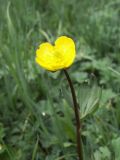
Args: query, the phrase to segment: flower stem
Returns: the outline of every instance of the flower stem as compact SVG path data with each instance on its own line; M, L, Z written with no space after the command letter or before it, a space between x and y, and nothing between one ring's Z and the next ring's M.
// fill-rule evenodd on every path
M74 86L73 88L73 84L67 71L67 70L64 69L64 72L66 77L69 84L69 86L71 90L72 98L73 98L74 110L76 122L76 134L77 138L76 136L77 140L77 151L79 159L77 160L83 160L83 153L82 146L81 131L81 125L79 113L78 105L76 96Z

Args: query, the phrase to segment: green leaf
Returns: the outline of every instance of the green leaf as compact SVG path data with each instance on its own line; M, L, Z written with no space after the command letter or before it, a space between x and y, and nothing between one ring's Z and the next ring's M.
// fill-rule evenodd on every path
M120 158L120 137L117 138L112 140L112 144L115 156L115 160L119 160Z
M78 92L78 97L79 97L78 101L80 105L80 107L81 119L82 119L89 115L94 113L98 108L99 106L99 102L101 97L101 93L102 93L100 88L94 84L92 87L85 85L81 85Z

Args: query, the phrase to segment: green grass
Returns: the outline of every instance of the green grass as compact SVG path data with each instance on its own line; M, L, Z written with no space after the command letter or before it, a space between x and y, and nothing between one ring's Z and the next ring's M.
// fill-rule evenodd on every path
M0 0L0 63L0 160L77 160L75 130L74 119L74 115L72 107L71 96L68 92L68 87L63 72L49 73L38 66L35 62L35 51L39 44L45 41L53 42L59 35L66 35L72 37L76 43L77 57L75 62L69 70L70 75L73 80L81 109L82 127L82 134L84 150L85 160L120 160L120 151L119 153L120 138L120 64L120 0L103 0L99 1L93 0L71 0L67 1L59 0L28 0L10 0Z

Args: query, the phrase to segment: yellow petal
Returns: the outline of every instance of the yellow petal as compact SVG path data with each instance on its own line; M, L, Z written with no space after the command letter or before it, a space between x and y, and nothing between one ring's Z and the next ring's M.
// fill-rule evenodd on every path
M49 43L48 42L41 44L39 47L39 49L37 49L36 54L36 62L41 66L44 68L49 69L47 70L52 70L51 62L52 64L54 60L53 51L54 53L54 47Z
M62 59L64 63L64 67L66 68L70 66L73 62L76 54L74 41L72 39L65 36L62 36L58 38L55 42L55 46L56 48L61 54Z

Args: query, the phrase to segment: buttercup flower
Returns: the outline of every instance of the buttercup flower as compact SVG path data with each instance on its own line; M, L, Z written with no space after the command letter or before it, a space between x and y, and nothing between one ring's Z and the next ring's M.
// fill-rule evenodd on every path
M39 47L36 51L36 57L35 59L38 64L42 67L50 71L56 71L62 69L68 68L73 62L75 58L76 52L75 48L75 44L73 40L70 38L65 36L61 36L55 41L55 45L53 45L47 42L41 44Z

